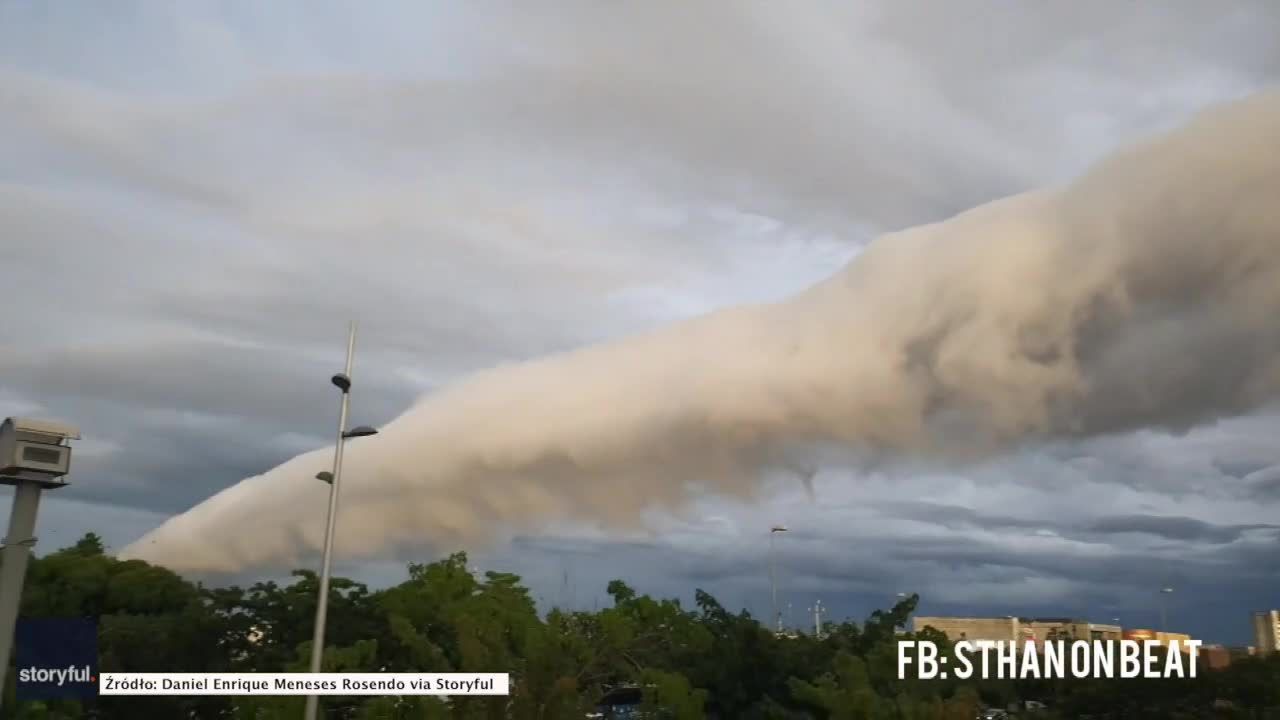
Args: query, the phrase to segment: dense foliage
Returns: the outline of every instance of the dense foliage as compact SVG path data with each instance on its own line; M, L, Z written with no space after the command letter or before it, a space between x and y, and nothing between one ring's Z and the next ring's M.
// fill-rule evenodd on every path
M327 671L465 671L513 673L513 694L507 697L322 698L327 717L352 719L553 720L586 718L606 689L629 685L642 688L645 704L671 720L832 719L970 720L980 708L1031 699L1048 704L1038 717L1083 718L1280 718L1280 658L1244 661L1185 680L978 682L898 680L895 641L918 600L914 596L861 622L832 625L827 637L777 637L745 612L734 613L700 590L694 608L638 594L620 580L608 584L613 606L596 612L552 611L542 618L516 575L492 572L476 578L461 552L434 563L409 565L407 581L379 592L349 580L334 581L325 658ZM317 587L315 574L299 570L291 583L210 589L194 585L165 569L105 556L100 540L89 534L76 545L32 561L23 602L25 616L93 616L99 620L101 668L107 671L249 672L306 670ZM301 717L303 698L153 697L103 697L91 708L67 702L13 706L11 672L2 718L215 718L268 720ZM920 638L945 639L928 629Z

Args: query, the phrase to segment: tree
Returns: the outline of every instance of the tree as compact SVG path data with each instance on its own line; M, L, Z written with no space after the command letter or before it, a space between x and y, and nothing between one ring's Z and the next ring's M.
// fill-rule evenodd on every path
M975 688L967 685L958 688L954 695L947 699L944 704L944 711L943 716L945 720L972 720L982 707L981 700Z
M795 679L790 680L791 691L797 699L822 711L830 720L875 720L892 716L891 706L881 701L871 685L865 662L860 658L841 650L835 657L833 671L822 676L815 684Z
M87 533L70 548L69 551L75 553L83 555L103 555L105 551L105 546L100 536L94 533Z
M678 673L658 670L646 670L641 677L645 687L643 708L650 713L674 720L701 720L705 719L706 691L692 688L687 678Z

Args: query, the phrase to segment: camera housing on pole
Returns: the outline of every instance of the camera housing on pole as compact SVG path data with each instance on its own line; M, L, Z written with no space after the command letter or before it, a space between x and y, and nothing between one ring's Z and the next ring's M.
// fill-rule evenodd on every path
M68 441L81 439L77 429L60 423L9 417L0 424L0 484L15 486L7 534L0 546L0 679L0 688L4 687L26 571L32 548L36 544L35 526L40 494L43 489L55 489L66 485L65 477L70 470L71 450Z
M66 484L64 477L70 470L71 448L66 442L81 439L77 428L58 423L10 417L0 424L0 484L16 485L24 481L36 482L43 488L57 488Z

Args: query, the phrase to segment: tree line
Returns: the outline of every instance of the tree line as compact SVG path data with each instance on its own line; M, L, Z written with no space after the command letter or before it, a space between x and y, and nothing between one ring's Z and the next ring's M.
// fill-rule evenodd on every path
M612 688L633 687L642 699L639 716L680 720L972 720L981 709L1035 701L1047 706L1022 716L1052 718L1280 718L1280 657L1248 659L1186 679L982 681L898 679L896 640L902 637L948 643L935 629L903 634L919 598L912 596L863 620L830 624L823 636L778 637L745 611L731 611L699 589L693 606L640 594L619 579L607 584L612 606L593 612L554 609L542 616L517 575L502 572L472 573L462 552L434 562L409 564L405 581L379 591L342 577L332 581L324 670L332 672L510 672L512 693L505 697L322 697L323 717L338 720L583 720ZM289 583L260 582L247 587L204 587L163 568L107 555L99 538L91 533L69 547L32 560L21 609L24 617L94 617L98 623L101 672L302 672L307 669L318 585L314 572L295 570ZM68 701L13 703L14 673L10 671L0 720L111 719L294 720L302 715L303 697L102 697L85 705Z

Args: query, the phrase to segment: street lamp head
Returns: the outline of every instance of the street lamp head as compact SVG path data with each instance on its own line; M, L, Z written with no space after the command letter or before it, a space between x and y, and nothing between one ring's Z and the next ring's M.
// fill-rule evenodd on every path
M332 376L331 380L332 384L339 388L344 393L349 392L351 385L351 378L344 373L339 373Z
M362 425L354 428L343 433L343 438L352 438L370 436L377 434L378 430L370 426Z
M333 480L333 476L331 472L325 471L320 471L315 477L325 483L332 484Z
M1161 589L1161 592L1164 593L1169 594L1174 592L1174 589L1170 587L1166 587Z

